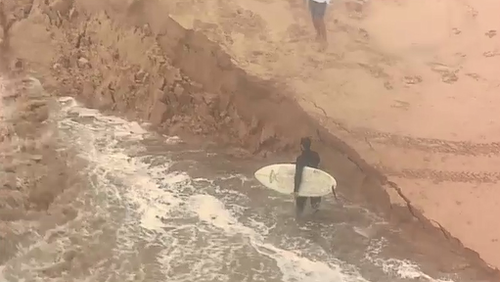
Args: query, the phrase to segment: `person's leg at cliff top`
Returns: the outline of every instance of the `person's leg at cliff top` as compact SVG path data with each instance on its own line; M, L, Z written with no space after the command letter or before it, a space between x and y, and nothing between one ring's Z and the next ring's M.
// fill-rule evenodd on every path
M324 19L325 14L327 6L331 0L308 0L309 9L311 13L313 24L316 31L317 35L316 39L321 43L324 48L327 44L327 38L326 27Z

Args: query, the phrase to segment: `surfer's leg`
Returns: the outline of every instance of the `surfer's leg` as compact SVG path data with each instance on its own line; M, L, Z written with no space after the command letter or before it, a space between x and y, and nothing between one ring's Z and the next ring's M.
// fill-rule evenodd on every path
M316 212L318 210L322 199L321 197L310 197L311 201L311 204L312 210L313 208Z
M301 216L304 210L307 198L308 197L296 197L296 216Z

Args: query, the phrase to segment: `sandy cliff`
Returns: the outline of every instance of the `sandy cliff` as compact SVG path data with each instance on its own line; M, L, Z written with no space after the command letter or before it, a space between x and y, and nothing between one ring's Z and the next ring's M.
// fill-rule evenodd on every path
M471 277L485 277L493 274L473 251L462 247L462 243L475 250L492 265L500 266L500 259L495 252L500 234L488 216L494 213L496 192L492 188L497 178L494 167L498 145L486 143L494 139L495 122L488 115L494 100L495 82L491 65L497 60L494 49L498 41L492 28L483 22L472 29L460 16L449 16L453 21L432 24L415 20L425 18L431 2L367 4L360 2L347 7L335 4L329 18L331 47L325 54L315 51L308 19L301 2L277 1L270 4L255 0L237 6L234 1L90 1L4 1L2 24L4 28L2 54L5 67L22 72L30 71L41 80L47 90L54 95L73 95L93 107L148 121L156 128L170 134L184 133L213 138L223 144L242 149L235 151L239 156L260 155L293 150L300 135L314 136L318 148L325 156L327 168L338 178L343 193L352 200L364 202L405 228L409 240L420 253L440 257L443 269L469 271ZM462 1L460 5L437 3L430 17L441 19L444 12L454 15L463 12L467 17L474 8ZM476 48L461 47L472 32L482 32L476 39ZM422 214L439 223L436 229ZM472 21L479 18L477 11L469 15ZM440 41L443 35L448 35L445 46ZM422 24L411 29L412 20ZM481 126L474 126L472 115ZM405 16L409 9L413 16ZM426 25L429 32L421 31Z

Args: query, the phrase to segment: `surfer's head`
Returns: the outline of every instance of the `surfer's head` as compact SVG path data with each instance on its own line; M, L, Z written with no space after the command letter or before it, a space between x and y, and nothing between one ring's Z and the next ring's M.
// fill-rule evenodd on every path
M307 151L310 150L311 144L311 139L308 137L303 137L305 138L301 138L300 145L301 143L301 148L303 151Z

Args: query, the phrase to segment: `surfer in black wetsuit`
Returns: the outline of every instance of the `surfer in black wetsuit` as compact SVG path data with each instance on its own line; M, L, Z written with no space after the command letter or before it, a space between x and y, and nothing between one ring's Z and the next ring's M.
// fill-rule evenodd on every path
M307 137L300 140L302 153L297 157L296 162L296 168L294 182L294 194L296 201L296 212L297 216L302 215L307 199L310 198L312 208L317 211L321 202L321 197L302 197L297 195L299 191L302 178L302 174L304 167L318 168L320 162L320 158L318 153L310 149L311 145L311 139Z

